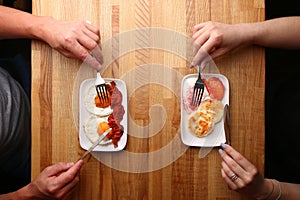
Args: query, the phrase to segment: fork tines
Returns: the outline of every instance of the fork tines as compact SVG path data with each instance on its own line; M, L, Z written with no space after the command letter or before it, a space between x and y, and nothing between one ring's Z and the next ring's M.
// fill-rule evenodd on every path
M97 94L100 100L100 103L103 104L109 101L109 96L107 88L105 83L102 84L94 86L96 87Z
M204 84L201 77L201 69L199 64L198 66L198 77L194 86L194 89L192 99L192 105L195 106L199 106L201 102L204 91Z
M192 105L195 106L199 106L201 102L204 91L204 87L203 89L198 83L199 86L197 88L197 82L196 82L193 93L192 100Z

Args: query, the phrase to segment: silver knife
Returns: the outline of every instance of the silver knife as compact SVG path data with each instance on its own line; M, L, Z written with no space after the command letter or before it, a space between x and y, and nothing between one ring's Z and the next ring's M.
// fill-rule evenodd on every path
M230 145L231 145L231 140L230 125L229 107L229 106L227 103L224 107L223 119L224 123L224 127L226 139L226 143Z
M110 128L108 129L101 135L99 137L86 152L81 156L79 160L83 160L85 156L89 154L97 145L101 142L112 129L113 128Z

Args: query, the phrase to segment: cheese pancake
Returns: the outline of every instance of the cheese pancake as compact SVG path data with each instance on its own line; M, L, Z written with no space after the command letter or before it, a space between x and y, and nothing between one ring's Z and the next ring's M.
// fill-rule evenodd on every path
M223 115L223 106L222 102L218 100L211 99L201 102L201 103L197 110L190 115L188 122L188 127L190 131L190 132L199 137L203 137L208 135L213 130L214 126L214 124L220 121Z

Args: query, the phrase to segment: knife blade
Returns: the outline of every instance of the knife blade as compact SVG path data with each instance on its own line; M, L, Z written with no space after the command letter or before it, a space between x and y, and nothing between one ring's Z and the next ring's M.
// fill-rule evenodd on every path
M79 160L83 160L85 156L86 157L100 142L101 142L112 129L113 128L110 128L108 129L101 135L99 137L86 152L81 156Z
M231 144L231 140L230 125L229 107L229 106L227 103L224 107L223 119L224 123L224 128L226 140L226 144L232 145Z

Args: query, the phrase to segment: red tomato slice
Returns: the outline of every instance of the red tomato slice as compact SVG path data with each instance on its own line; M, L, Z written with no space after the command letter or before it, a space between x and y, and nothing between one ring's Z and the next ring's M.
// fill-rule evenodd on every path
M209 94L212 99L222 100L224 96L225 90L225 88L221 80L216 77L210 77L207 81L208 90Z

